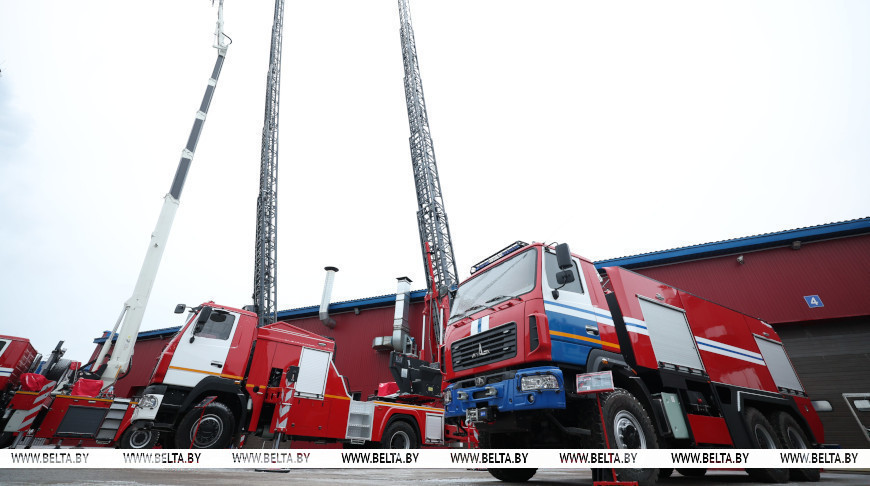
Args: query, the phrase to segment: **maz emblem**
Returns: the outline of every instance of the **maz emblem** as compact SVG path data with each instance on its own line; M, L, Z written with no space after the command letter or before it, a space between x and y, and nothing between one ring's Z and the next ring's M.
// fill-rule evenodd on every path
M473 354L472 357L473 358L481 357L489 354L491 350L485 350L482 348L482 344L479 344L479 350L478 352Z

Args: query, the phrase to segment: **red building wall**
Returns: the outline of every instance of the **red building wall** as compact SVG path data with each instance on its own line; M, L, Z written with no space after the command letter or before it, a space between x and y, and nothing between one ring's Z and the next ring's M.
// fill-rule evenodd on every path
M383 382L393 381L389 368L389 351L377 351L371 348L375 337L392 335L393 318L396 307L390 306L371 309L360 309L358 315L353 311L334 314L329 314L336 322L335 328L331 329L324 325L317 316L284 320L293 325L334 339L336 343L334 362L339 372L347 378L350 392L361 392L361 398L365 399L376 392L378 385ZM423 302L412 302L408 317L411 336L415 338L419 345L422 326Z
M132 364L127 374L117 381L114 386L115 396L129 398L135 396L140 393L149 382L154 368L163 349L174 334L170 333L151 338L139 339L135 342ZM102 346L100 342L87 362L95 360Z
M795 251L790 246L632 270L716 302L775 324L870 315L870 234L844 238L804 243ZM825 307L810 308L803 297L817 294ZM737 261L738 254L743 256L743 264Z

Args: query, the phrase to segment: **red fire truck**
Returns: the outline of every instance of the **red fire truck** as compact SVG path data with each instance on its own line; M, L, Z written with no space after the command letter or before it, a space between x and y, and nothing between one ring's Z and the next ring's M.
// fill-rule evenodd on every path
M769 324L622 268L606 268L602 277L589 260L571 254L566 244L552 246L517 242L473 267L471 277L459 286L447 328L443 363L447 385L444 396L448 424L474 423L484 448L558 448L562 447L675 448L705 447L766 448L812 448L824 441L821 423L790 362L779 337ZM818 469L762 469L747 472L762 481L819 480ZM617 469L618 479L648 485L673 472L669 469ZM505 481L526 481L535 474L535 469L490 469L492 476ZM583 393L598 379L611 391L595 395ZM704 475L704 469L685 469L683 475Z
M19 384L21 375L29 371L35 362L38 366L37 352L28 339L12 336L0 335L0 417Z
M30 371L39 364L37 352L28 339L12 336L0 335L0 447L5 447L12 439L12 435L3 431L4 425L8 420L11 412L7 412L7 407L19 386L21 375Z
M281 432L286 438L362 445L373 443L385 448L409 448L442 444L444 440L444 410L425 405L425 398L411 395L378 396L362 402L353 398L332 360L337 348L333 341L283 322L257 327L258 319L255 313L209 303L191 309L190 320L169 343L161 355L151 380L132 416L134 425L174 437L171 445L180 448L226 448L242 435L249 434L269 439Z

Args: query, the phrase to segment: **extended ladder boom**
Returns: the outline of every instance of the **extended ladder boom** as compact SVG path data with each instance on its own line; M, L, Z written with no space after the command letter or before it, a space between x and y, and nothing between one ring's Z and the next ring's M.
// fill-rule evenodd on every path
M267 79L264 121L262 137L260 183L257 204L257 213L254 287L253 298L259 320L259 327L277 321L277 207L279 99L280 85L284 0L276 0L275 5L271 41L269 69Z
M105 389L113 385L119 375L126 372L133 353L133 349L144 314L180 200L181 194L208 111L231 39L223 33L223 0L219 1L215 46L218 51L218 56L201 104L179 163L169 192L164 199L164 203L150 241L143 264L132 295L126 302L112 332L105 342L95 363L95 369L100 366L117 334L117 340L106 367L100 374Z
M425 103L409 8L407 0L399 0L405 93L410 129L409 139L418 206L417 214L423 260L427 276L429 313L428 317L431 333L439 345L443 331L443 314L438 307L446 296L449 306L452 291L458 286L457 271L446 213L443 200ZM434 358L437 354L434 349L429 349Z

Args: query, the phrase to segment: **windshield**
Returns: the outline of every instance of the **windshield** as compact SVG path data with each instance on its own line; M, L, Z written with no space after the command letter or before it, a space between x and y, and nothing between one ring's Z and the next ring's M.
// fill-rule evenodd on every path
M450 321L452 323L480 309L487 308L514 297L527 293L535 288L536 278L536 250L527 250L519 255L485 271L480 275L466 282L460 286L455 298Z

